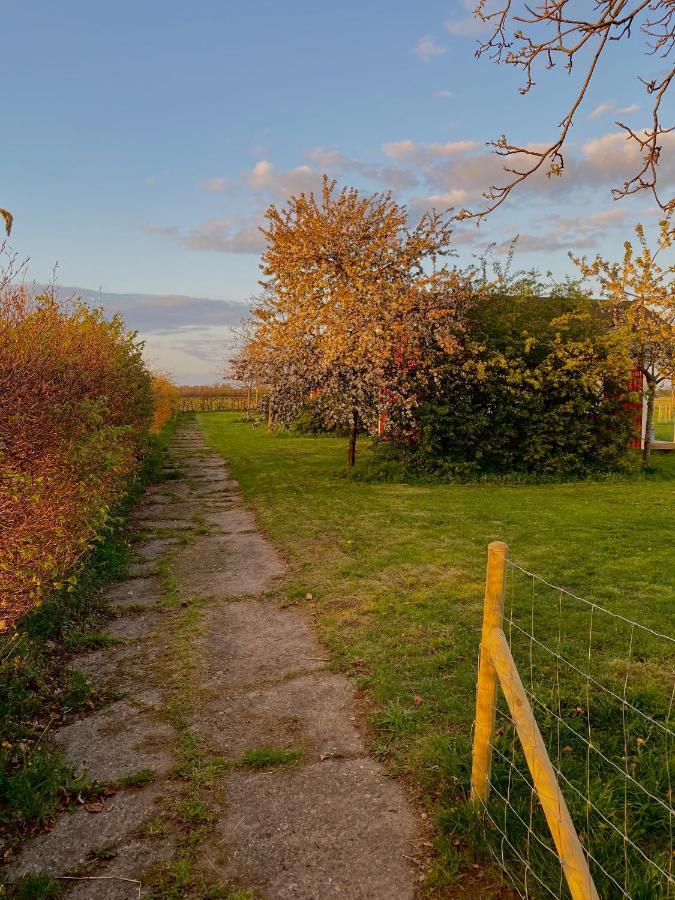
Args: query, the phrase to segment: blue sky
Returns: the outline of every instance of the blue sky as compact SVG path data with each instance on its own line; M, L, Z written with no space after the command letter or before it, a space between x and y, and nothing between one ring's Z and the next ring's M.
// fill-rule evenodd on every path
M497 165L483 144L505 132L516 141L542 141L552 137L577 82L561 73L543 76L528 97L518 95L519 73L474 58L476 26L463 0L415 4L407 0L343 0L339 5L307 0L241 2L212 0L97 3L23 0L3 9L3 134L0 173L1 203L16 215L11 247L30 260L30 278L48 280L56 263L60 283L101 293L103 306L121 311L146 339L149 360L184 381L214 381L226 354L225 342L240 308L224 303L220 323L210 299L243 301L255 292L260 239L256 230L267 204L318 184L322 171L369 191L390 188L415 209L471 204L494 179ZM637 76L658 74L659 61L642 56L642 44L613 46L579 116L567 155L568 175L561 183L542 180L522 190L480 229L468 225L457 232L460 259L521 233L520 263L560 273L568 270L567 249L617 254L635 221L657 219L646 195L617 205L609 193L628 163L614 123L616 107L629 124L639 127L648 110ZM665 180L674 177L673 145L668 145L662 165Z

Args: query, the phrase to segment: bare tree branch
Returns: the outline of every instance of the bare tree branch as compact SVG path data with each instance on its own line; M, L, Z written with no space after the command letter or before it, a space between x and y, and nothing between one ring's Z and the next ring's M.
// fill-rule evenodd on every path
M610 41L630 40L637 25L642 34L648 54L666 58L675 46L675 0L590 0L585 4L594 11L587 19L575 16L572 0L541 0L535 5L523 1L516 10L515 0L503 0L500 8L488 11L487 0L479 0L473 14L492 28L491 36L478 46L476 57L486 55L495 63L512 65L524 71L525 81L519 92L526 95L536 83L535 68L553 69L560 61L569 74L583 51L584 66L578 91L568 111L560 123L557 139L540 149L512 144L504 134L498 140L489 142L497 155L516 159L515 165L503 167L509 178L503 185L493 185L483 195L487 204L479 211L461 210L457 218L482 220L502 204L516 187L539 171L545 171L548 177L560 177L565 169L563 149L578 110L586 97L587 91ZM660 208L669 216L675 208L675 198L660 196L657 183L662 137L675 129L661 122L662 101L675 76L674 67L665 76L648 80L640 79L651 101L651 121L645 129L635 130L621 122L616 123L626 134L626 140L634 143L640 152L640 169L621 186L611 190L615 200L644 190L649 191Z

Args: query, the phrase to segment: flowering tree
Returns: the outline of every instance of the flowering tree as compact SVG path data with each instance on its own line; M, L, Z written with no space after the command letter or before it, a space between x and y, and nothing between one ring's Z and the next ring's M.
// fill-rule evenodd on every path
M450 348L456 323L456 302L451 288L461 277L436 264L437 258L449 252L450 232L448 223L435 210L424 214L414 227L409 227L407 209L397 204L389 193L364 196L351 187L336 191L335 183L324 177L322 193L291 197L286 208L269 207L263 232L268 242L261 264L263 294L252 311L250 326L251 333L240 358L242 372L258 366L270 391L270 402L283 408L278 411L288 420L309 397L319 397L327 418L349 425L348 465L354 465L358 429L372 426L385 403L395 400L404 405L414 402L414 382L422 376L430 343Z
M610 262L598 256L591 263L584 257L579 259L572 257L583 276L596 279L616 325L625 335L637 363L644 376L646 384L647 408L643 455L643 465L648 466L650 462L654 401L659 384L675 377L675 264L663 268L655 261L658 255L672 246L675 233L667 221L660 222L660 234L655 252L648 246L642 225L635 228L641 250L638 254L630 241L626 241L623 261Z

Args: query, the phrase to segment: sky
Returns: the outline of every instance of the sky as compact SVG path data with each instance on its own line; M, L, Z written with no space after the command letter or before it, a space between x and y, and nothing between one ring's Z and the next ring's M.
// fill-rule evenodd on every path
M116 0L115 4L75 0L23 0L3 7L3 126L0 144L0 204L16 216L9 246L20 258L29 257L28 278L48 282L54 271L65 295L77 293L124 318L145 339L148 362L184 383L213 383L221 377L236 325L257 288L262 237L258 230L267 206L319 185L323 173L368 192L391 189L415 216L428 208L475 207L483 190L500 179L500 165L485 143L504 133L516 143L550 141L577 88L577 73L541 72L531 92L521 96L522 74L474 55L482 29L470 13L471 1L343 0L338 4L311 0L191 0ZM616 203L610 193L632 160L614 120L639 128L650 111L638 75L653 77L663 69L663 60L646 56L640 35L629 43L612 44L573 126L562 179L540 178L518 190L502 208L479 227L462 223L455 231L458 262L464 264L493 243L500 253L518 233L517 264L563 275L571 270L567 252L619 254L635 223L656 224L658 213L647 194ZM675 180L675 135L663 142L662 187ZM672 120L672 99L663 113Z

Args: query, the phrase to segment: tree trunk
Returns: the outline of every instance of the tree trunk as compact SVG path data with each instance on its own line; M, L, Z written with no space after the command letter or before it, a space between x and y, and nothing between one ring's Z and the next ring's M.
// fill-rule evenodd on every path
M359 421L359 417L358 410L354 409L352 412L352 420L349 438L348 451L348 467L354 467L356 456L356 444Z
M267 431L274 431L274 413L271 395L268 399L268 412Z
M646 417L642 463L643 467L647 467L650 465L652 436L655 397L657 382L653 377L647 377L647 413Z

